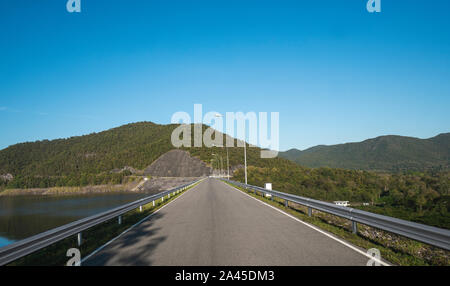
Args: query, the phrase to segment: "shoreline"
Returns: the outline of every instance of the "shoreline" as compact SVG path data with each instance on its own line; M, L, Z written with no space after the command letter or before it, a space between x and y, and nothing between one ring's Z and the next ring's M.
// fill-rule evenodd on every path
M80 187L60 187L42 188L20 189L6 189L0 192L0 197L23 196L27 195L36 196L64 196L75 195L111 193L145 193L140 191L132 191L134 184L121 184L119 185L96 185Z
M19 189L5 189L0 192L0 197L24 196L28 195L35 196L64 196L77 195L96 194L119 193L135 194L144 193L153 194L179 186L192 181L198 177L151 177L153 178L147 181L137 180L123 184L109 185L94 185L79 187L61 187L41 188ZM141 184L144 188L138 188Z

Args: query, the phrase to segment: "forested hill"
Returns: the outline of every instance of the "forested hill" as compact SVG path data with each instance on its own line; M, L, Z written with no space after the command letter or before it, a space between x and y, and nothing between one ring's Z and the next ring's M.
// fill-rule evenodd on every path
M443 133L435 137L427 139L422 139L410 137L396 136L382 136L356 143L349 143L329 146L321 145L310 148L303 151L295 149L280 153L278 156L292 160L301 165L309 167L325 167L395 172L404 171L447 170L450 168L450 133Z
M48 140L17 144L0 151L0 174L10 173L14 176L20 175L47 176L55 176L68 175L76 173L97 173L127 166L131 166L135 168L142 168L153 161L158 157L172 148L170 141L170 134L176 125L159 125L149 122L143 122L126 125L102 132L87 135L49 141Z
M64 139L17 144L0 151L0 192L6 188L41 188L57 186L79 186L105 184L117 184L126 182L134 170L142 170L168 151L175 149L170 141L172 131L179 125L160 125L149 122L140 122L126 125L98 133ZM266 182L273 182L274 189L323 200L348 200L352 202L372 202L374 210L386 214L443 227L450 228L450 196L449 192L450 180L450 171L400 174L382 174L364 171L325 168L309 169L284 158L260 159L260 148L247 148L248 175L249 183L261 186ZM380 154L378 158L391 162L397 157L402 158L417 151L419 156L438 158L441 150L437 145L448 146L448 134L444 134L431 139L420 148L401 140L394 144L397 136L393 139L379 138L362 142L365 151L378 153L388 149L390 155ZM183 148L216 169L221 165L226 168L227 148L214 147ZM228 149L230 165L237 171L232 173L234 179L243 181L243 147L233 147ZM356 147L349 146L347 155L350 159ZM364 145L370 143L372 149ZM360 161L366 157L358 157ZM367 155L368 160L373 158Z
M175 148L170 141L172 132L178 124L160 125L149 122L140 122L126 125L101 132L87 135L49 141L49 140L16 144L0 151L0 176L12 175L15 179L8 183L0 178L0 189L6 185L11 188L23 188L61 186L72 186L108 183L120 183L124 176L122 173L116 173L111 171L128 167L141 170L148 166L163 154ZM295 164L285 159L278 158L267 160L259 158L260 148L248 148L248 163L256 166L265 167L276 165L293 165ZM193 155L210 164L213 157L213 153L222 156L222 164L226 164L226 148L184 148ZM243 165L243 148L228 148L230 166ZM194 136L193 127L191 136ZM208 127L204 125L203 130Z

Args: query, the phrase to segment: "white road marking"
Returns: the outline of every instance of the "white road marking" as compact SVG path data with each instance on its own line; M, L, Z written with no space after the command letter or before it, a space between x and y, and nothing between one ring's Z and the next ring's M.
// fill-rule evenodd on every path
M295 220L296 221L301 223L319 232L336 241L365 256L377 262L378 262L384 266L389 266L391 265L370 255L361 250L346 242L320 229L295 217L287 213L282 210L264 202L258 199L253 197L238 189L225 183L225 182L221 181L221 182L230 187L238 191L242 194L247 196L273 209Z

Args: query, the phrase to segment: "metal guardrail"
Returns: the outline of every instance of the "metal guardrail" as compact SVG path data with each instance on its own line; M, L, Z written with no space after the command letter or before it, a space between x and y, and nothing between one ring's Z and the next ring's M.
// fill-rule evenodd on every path
M81 233L83 231L117 217L120 225L122 221L122 215L134 209L140 208L144 205L154 202L159 199L164 200L164 197L181 192L202 180L200 179L184 185L153 195L144 198L115 208L96 215L91 216L50 230L19 241L0 248L0 265L5 265L18 259L57 242L74 235L78 235L78 244L81 245Z
M304 206L308 208L308 215L312 217L312 209L317 210L348 219L352 222L352 229L353 233L357 233L357 223L359 223L393 233L447 250L450 250L450 230L430 226L400 219L368 212L347 207L339 206L334 204L312 199L263 188L229 180L223 179L224 181L240 187L253 190L254 193L259 192L265 195L270 194L272 198L277 197L285 200L285 206L288 206L288 202L293 202Z

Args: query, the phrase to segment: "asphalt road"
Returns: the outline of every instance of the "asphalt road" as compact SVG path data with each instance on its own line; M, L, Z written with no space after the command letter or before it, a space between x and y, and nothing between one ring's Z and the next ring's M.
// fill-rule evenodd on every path
M206 179L196 187L188 191L144 222L110 244L82 264L85 265L164 265L193 266L260 265L364 265L369 261L367 257L321 233L269 207L216 179Z

